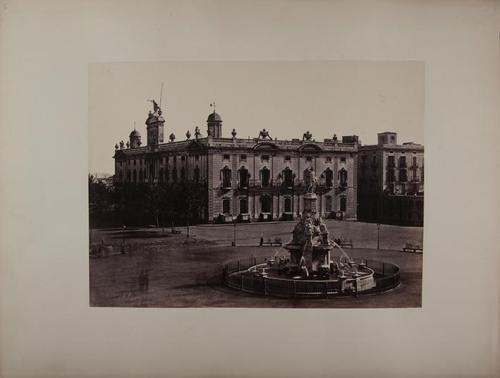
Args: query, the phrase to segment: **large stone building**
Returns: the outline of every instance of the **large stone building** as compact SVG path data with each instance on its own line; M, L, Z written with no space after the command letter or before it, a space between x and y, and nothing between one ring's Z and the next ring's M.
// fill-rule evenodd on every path
M150 111L146 121L147 143L142 145L141 136L137 129L131 132L127 143L121 142L115 146L115 185L141 183L171 185L181 182L190 182L205 188L199 211L201 222L226 222L234 220L248 221L290 220L300 215L304 208L303 196L305 189L303 180L305 171L313 169L317 178L318 212L325 217L341 217L345 219L357 219L357 155L359 143L357 136L344 136L340 142L336 136L317 142L307 130L300 139L282 140L272 139L268 131L263 129L256 138L237 138L236 126L228 137L223 137L221 116L214 111L207 118L207 136L202 136L197 127L192 134L188 131L184 140L176 141L174 134L170 134L168 143L164 141L164 130L165 122L160 107L154 102L154 111Z
M360 146L358 156L358 219L365 221L409 225L423 225L424 181L424 147L418 144L410 143L397 144L397 134L393 132L378 133L378 144Z

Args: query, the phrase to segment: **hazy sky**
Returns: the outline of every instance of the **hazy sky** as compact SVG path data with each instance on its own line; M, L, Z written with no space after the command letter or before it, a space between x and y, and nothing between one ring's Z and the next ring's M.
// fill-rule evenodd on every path
M164 83L162 106L165 119L165 142L172 131L178 140L183 139L188 128L193 135L194 126L199 126L204 137L206 133L206 119L211 110L209 103L215 101L223 122L223 136L230 137L231 130L235 128L239 137L256 137L262 128L266 128L273 138L284 139L300 138L308 129L317 141L332 137L335 132L337 136L357 134L364 144L375 144L377 132L392 131L398 132L398 142L412 141L423 144L424 94L424 65L420 62L192 62L163 63L126 63L92 64L89 68L89 172L113 173L114 144L122 140L126 141L135 123L146 143L146 120L151 104L146 100L154 98L159 102L161 83Z

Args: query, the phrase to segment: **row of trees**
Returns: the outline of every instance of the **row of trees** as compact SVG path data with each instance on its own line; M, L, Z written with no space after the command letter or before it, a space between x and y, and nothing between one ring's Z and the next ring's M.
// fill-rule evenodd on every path
M166 227L174 225L182 225L198 223L205 217L206 207L206 190L199 184L188 183L148 185L144 183L132 184L125 184L117 186L110 186L89 174L88 180L89 194L89 218L91 227L132 226L140 226L155 225L159 227Z

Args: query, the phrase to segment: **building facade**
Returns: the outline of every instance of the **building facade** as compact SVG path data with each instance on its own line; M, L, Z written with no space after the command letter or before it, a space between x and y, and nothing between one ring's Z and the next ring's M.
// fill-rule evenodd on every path
M304 176L313 171L317 179L315 190L318 196L318 212L324 217L336 217L353 220L357 219L357 194L358 166L357 157L359 142L357 136L344 136L340 142L335 135L320 142L316 141L308 131L300 138L288 140L272 139L268 131L263 129L256 138L238 138L236 130L232 128L231 137L222 137L222 117L214 111L209 114L207 121L207 135L203 136L197 127L192 134L187 131L185 139L178 141L172 132L167 143L163 141L165 121L160 107L153 101L154 110L150 112L146 121L147 143L142 145L141 136L137 129L131 132L127 143L121 142L115 146L115 185L142 183L168 185L186 182L205 188L199 211L201 222L208 222L292 220L299 216L304 208L303 196L305 192Z
M360 146L358 156L358 196L359 204L357 212L359 220L382 223L423 226L424 184L424 146L413 143L397 144L397 134L393 132L378 133L378 144Z

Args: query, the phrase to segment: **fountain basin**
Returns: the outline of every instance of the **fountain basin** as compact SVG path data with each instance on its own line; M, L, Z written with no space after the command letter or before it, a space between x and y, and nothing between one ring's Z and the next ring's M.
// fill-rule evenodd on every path
M359 276L347 271L344 277L336 273L330 273L327 278L311 277L305 278L299 275L289 276L280 272L275 265L269 266L268 258L249 257L251 258L226 262L223 266L223 281L225 285L234 289L258 295L295 298L306 297L328 297L364 294L389 290L399 286L400 280L399 267L395 264L363 259L364 264L357 263Z

